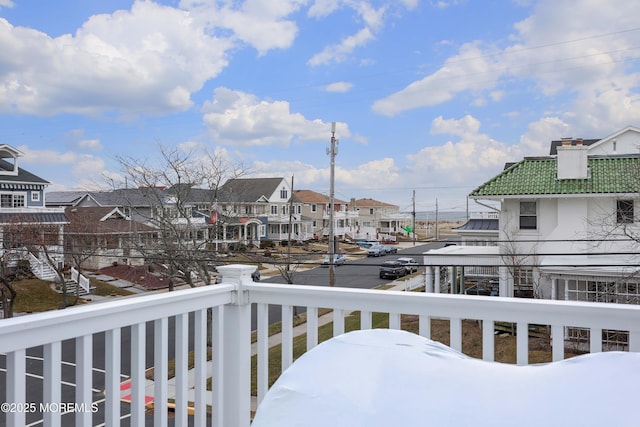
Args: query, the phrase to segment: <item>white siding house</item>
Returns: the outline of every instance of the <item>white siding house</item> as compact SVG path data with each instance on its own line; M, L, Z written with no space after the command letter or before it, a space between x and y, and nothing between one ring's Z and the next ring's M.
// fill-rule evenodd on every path
M533 296L538 298L640 304L640 226L640 154L640 128L628 127L600 140L565 139L553 142L550 156L526 158L512 165L470 193L470 199L499 204L499 237L497 246L484 248L465 246L449 247L425 253L424 261L427 266L427 289L436 292L443 291L464 292L460 279L464 282L464 274L452 274L452 267L479 268L496 267L501 296Z

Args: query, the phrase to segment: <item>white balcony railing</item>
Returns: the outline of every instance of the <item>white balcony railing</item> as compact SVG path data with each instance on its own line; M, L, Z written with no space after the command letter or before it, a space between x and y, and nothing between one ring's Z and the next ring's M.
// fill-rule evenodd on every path
M450 319L450 346L459 351L462 347L462 319L482 320L483 359L494 360L494 321L513 322L517 327L517 342L517 364L528 364L528 324L551 325L552 360L564 359L564 327L586 328L590 330L590 352L602 352L602 330L628 331L628 351L640 352L640 306L417 293L259 283L254 285L250 277L253 267L234 265L218 268L223 275L223 284L167 293L140 296L8 319L0 321L0 353L5 355L6 383L0 386L6 390L6 402L27 403L26 378L30 375L27 369L27 349L43 346L43 402L61 402L62 341L75 340L75 403L89 405L93 403L92 385L94 369L99 368L105 372L104 412L106 425L119 425L121 414L120 392L122 339L122 329L130 326L131 388L130 425L145 425L145 377L147 340L153 340L154 391L152 396L156 402L167 402L168 392L169 322L175 322L175 426L186 426L188 422L188 399L195 407L194 426L206 426L207 401L213 402L211 410L214 425L229 427L250 425L251 339L252 304L256 304L257 340L257 402L261 402L268 388L268 325L270 305L282 306L282 368L286 369L293 361L293 307L307 307L307 351L318 344L318 308L333 308L333 335L344 333L344 314L351 310L361 310L361 329L372 328L372 312L389 313L389 328L400 328L402 314L419 315L419 334L430 338L430 318ZM207 312L210 308L212 312L212 391L206 389ZM92 346L94 334L105 332L105 365L97 368ZM187 364L189 336L193 337L195 384L188 384ZM6 426L25 426L25 411L6 413ZM44 412L44 426L62 426L60 412ZM92 425L92 411L81 411L74 414L76 425ZM167 411L155 410L153 416L155 426L167 426ZM153 324L152 337L146 337L147 321ZM188 398L189 387L195 387L194 397Z

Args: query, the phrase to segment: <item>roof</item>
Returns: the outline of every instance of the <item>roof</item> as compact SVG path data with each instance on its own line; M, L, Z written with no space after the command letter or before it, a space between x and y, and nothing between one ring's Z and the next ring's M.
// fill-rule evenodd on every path
M93 207L68 207L64 210L69 221L69 225L65 229L66 232L73 233L102 233L106 234L111 233L135 233L151 231L155 231L155 229L139 222L128 220L124 214L117 208L111 207L91 206Z
M392 207L397 207L397 205L395 205L380 201L369 198L363 198L361 199L357 199L355 202L356 206L359 207L365 206L366 207L385 207L383 206Z
M69 221L63 212L0 212L0 223L6 224L11 223L55 224L67 224Z
M550 155L557 155L557 147L562 146L562 140L553 140L555 141L551 141L550 151ZM590 139L584 140L585 139L581 140L583 145L588 146L592 145L601 140L602 139ZM572 144L570 144L576 146L576 140L571 140Z
M469 196L473 198L515 196L603 194L627 194L640 192L640 182L637 178L640 170L640 158L636 155L630 156L593 156L588 158L588 164L590 175L588 179L575 179L557 180L557 161L556 157L526 158L501 173L472 191Z
M85 196L88 193L85 191L55 191L51 192L45 192L45 203L52 206L72 206L78 203L81 198Z
M50 184L50 182L33 174L22 168L18 168L18 172L17 175L8 175L0 174L0 182L4 184L5 183L18 184L37 184L42 186L46 186ZM14 168L13 164L3 159L0 159L0 170L5 171L12 171Z
M259 201L263 198L267 199L278 190L284 178L237 178L228 180L218 189L218 202L243 202L254 203Z
M293 198L295 202L310 203L329 203L331 198L327 195L310 190L294 190ZM347 204L347 202L334 197L334 204Z
M453 228L453 230L458 231L499 231L499 222L498 218L471 218L466 223L461 226Z

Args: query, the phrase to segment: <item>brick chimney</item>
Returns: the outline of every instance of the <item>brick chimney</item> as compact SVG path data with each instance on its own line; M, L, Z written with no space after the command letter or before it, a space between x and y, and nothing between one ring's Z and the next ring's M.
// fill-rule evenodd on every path
M572 145L572 138L562 138L562 145L557 148L557 180L572 179L588 179L588 147L584 145L582 138L576 138L576 145Z

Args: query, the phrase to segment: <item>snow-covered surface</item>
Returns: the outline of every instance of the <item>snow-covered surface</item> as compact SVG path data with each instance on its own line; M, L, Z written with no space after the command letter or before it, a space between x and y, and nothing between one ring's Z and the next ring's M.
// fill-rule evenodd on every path
M469 358L441 344L404 331L376 329L348 333L329 340L302 356L283 374L266 395L256 414L252 427L327 426L509 426L640 426L640 410L638 406L638 392L640 385L640 353L610 352L582 356L558 362L540 365L517 366Z

